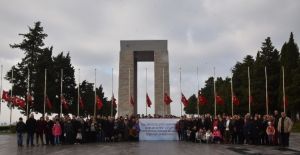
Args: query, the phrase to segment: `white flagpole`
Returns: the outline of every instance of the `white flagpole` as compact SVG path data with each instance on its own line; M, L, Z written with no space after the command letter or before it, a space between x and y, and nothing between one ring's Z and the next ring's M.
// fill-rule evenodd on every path
M284 106L283 104L284 112L286 112L286 100L285 87L285 75L284 66L282 66L283 82L283 102Z
M14 86L13 77L13 72L14 68L12 66L11 79L11 84L12 82L11 89L11 98L13 97L13 84ZM12 104L12 99L10 101L10 127L12 124L11 125L12 120L12 106L13 102Z
M46 93L47 83L47 69L45 69L45 76L44 89L44 99L43 112L43 118L45 115L45 110L46 108L45 109L46 105L45 107L46 103L46 95L47 91Z
M112 70L112 93L111 106L111 117L113 117L113 105L114 99L113 86L113 67Z
M251 86L250 88L251 84L250 77L250 69L248 65L248 91L249 95L248 93L248 99L249 113L251 116L251 88L250 90Z
M182 99L182 93L181 80L181 67L179 68L180 78L180 96ZM180 105L181 115L182 117L182 103L180 101Z
M165 117L165 109L164 96L165 92L164 83L164 67L163 69L163 117Z
M62 118L63 117L62 110L62 104L63 90L63 69L61 69L61 87L60 100L60 117Z
M199 110L200 112L199 105L199 78L198 73L199 75L198 69L198 65L197 68L197 97L198 95L197 100L197 113L199 118L200 113Z
M232 105L231 109L232 117L234 113L233 112L233 107L234 109L233 104L233 75L232 73L231 80L231 105L232 103L231 107Z
M147 67L146 69L146 117L147 115Z
M215 73L215 66L214 69L214 75L213 79L214 85L214 114L215 118L217 114L216 111L216 89L215 82L216 84Z
M78 93L77 104L78 102L77 109L77 116L81 115L80 114L80 69L78 69Z
M267 72L267 68L265 65L265 82L266 96L265 95L266 99L266 112L267 116L269 111L267 110L269 110L268 107L268 85Z
M0 115L1 113L1 106L2 104L1 105L2 101L2 94L3 90L2 86L3 76L3 66L1 63L1 82L0 95Z
M129 105L131 105L131 97L130 84L130 67L128 70L129 73L128 78L128 90L129 94L128 99ZM134 106L133 107L134 109Z
M96 68L95 70L95 74L94 72L95 76L94 87L94 97L95 95L94 104L94 115L93 115L95 119L96 117L96 107L97 109L96 104L97 102L96 95L97 97L96 92Z
M28 66L28 77L27 81L28 79L27 84L27 91L26 102L27 100L26 107L26 115L28 120L29 116L29 102L28 97L30 94L30 70Z

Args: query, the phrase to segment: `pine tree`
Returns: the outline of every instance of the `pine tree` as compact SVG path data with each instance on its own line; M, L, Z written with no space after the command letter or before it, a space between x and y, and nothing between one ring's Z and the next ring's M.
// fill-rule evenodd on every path
M284 66L285 76L285 82L286 98L288 103L288 110L291 110L295 108L289 108L290 107L294 107L297 103L298 97L296 96L299 96L295 94L300 91L294 86L297 85L298 81L297 77L298 75L297 69L299 65L298 66L299 54L299 49L297 45L294 41L294 36L292 32L291 32L290 36L289 41L284 43L281 50L280 57L280 61L283 68ZM280 94L280 101L281 105L283 105L283 91L282 87L283 85L282 80L283 76L281 71L280 78L280 86L279 90ZM282 107L284 106L280 106L281 110L284 108Z
M71 63L71 58L68 52L65 56L64 56L62 51L61 53L54 57L53 58L53 69L52 78L54 78L54 83L55 83L53 92L54 94L50 96L56 96L55 102L55 109L60 110L60 101L61 83L60 85L61 79L61 69L63 69L63 83L62 90L64 98L65 98L70 105L72 107L68 109L70 110L63 109L63 113L71 113L75 114L77 110L73 104L76 103L77 99L75 96L76 92L75 88L76 86L74 72L75 72L74 68Z
M28 78L27 73L28 75L28 68L30 71L30 87L29 89L31 94L35 94L36 92L35 88L41 83L36 83L37 79L37 66L39 59L40 56L44 54L46 50L48 49L44 47L44 40L47 36L48 35L43 32L43 27L41 27L41 22L36 22L33 28L29 26L29 32L25 34L20 34L18 35L23 37L23 41L21 43L15 44L11 44L10 47L19 49L24 52L25 56L17 65L13 67L14 76L13 83L14 85L13 90L13 94L14 96L18 96L24 98L26 101L27 86ZM12 70L9 70L5 78L10 81L12 80L11 78L11 74ZM22 114L27 109L23 109Z

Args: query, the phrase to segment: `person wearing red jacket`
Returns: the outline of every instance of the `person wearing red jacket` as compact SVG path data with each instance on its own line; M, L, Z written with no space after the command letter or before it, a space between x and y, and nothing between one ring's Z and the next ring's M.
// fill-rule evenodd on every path
M224 140L222 140L222 136L220 131L217 126L214 126L214 129L212 134L213 136L213 142L216 143L220 143Z
M53 126L52 131L54 138L54 144L56 145L60 144L60 137L59 139L60 135L61 137L62 131L58 118Z

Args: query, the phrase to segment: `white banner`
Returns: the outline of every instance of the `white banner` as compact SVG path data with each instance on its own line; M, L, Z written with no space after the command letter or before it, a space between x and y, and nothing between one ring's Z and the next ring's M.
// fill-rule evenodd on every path
M139 119L139 128L140 126L139 140L178 140L178 134L175 128L176 123L180 120L178 119Z

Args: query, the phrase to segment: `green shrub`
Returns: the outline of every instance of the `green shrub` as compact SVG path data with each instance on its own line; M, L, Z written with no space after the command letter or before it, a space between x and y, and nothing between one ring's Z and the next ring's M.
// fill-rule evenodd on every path
M0 126L0 133L15 133L16 131L16 126L14 125L10 126Z

